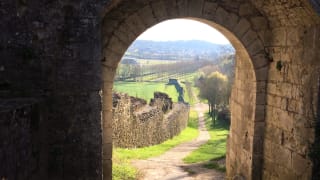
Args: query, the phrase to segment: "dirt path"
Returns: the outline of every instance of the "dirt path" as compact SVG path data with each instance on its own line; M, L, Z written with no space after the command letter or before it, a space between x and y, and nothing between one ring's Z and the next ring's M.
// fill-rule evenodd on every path
M208 132L205 127L203 116L203 114L208 108L207 104L202 104L198 103L200 104L195 105L195 110L198 111L199 117L199 136L193 141L181 144L171 149L162 155L157 157L146 159L148 160L136 160L131 163L138 168L142 176L140 179L145 180L181 180L179 179L188 180L220 180L224 179L224 173L219 172L215 170L211 169L202 168L202 164L186 164L181 160L191 152L196 149L201 145L207 142L210 137Z

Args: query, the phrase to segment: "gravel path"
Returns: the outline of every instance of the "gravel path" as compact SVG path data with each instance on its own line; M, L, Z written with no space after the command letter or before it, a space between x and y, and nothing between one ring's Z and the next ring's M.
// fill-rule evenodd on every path
M146 160L136 160L131 163L138 168L141 175L141 180L224 180L224 173L219 172L215 170L211 169L202 168L202 164L186 164L181 160L191 152L196 149L201 145L207 142L210 137L208 132L205 127L203 116L203 114L209 107L205 104L199 104L201 103L195 105L195 110L198 111L199 117L199 136L195 140L181 144L171 149L162 155L157 157L150 158Z

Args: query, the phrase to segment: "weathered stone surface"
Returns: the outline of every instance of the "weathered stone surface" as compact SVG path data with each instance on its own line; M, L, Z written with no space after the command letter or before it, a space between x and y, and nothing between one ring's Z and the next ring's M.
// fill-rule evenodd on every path
M44 125L41 115L41 109L39 100L33 99L16 99L8 101L2 100L0 102L1 111L0 109L0 157L1 161L0 168L0 177L8 179L45 179L47 178L44 172L46 171L47 163L43 154L45 151L45 144L42 143L45 138L45 133L40 127Z
M150 103L150 107L146 102L147 101L137 98L129 97L128 95L115 93L113 96L113 143L116 147L130 148L143 147L158 144L180 133L187 125L189 113L189 108L186 104L177 103L173 104L167 94L161 93L155 93L153 98Z
M188 16L195 17L201 17L202 15L203 10L203 6L204 0L188 0Z
M240 19L239 23L236 25L234 30L237 34L238 37L241 37L249 30L250 26L250 22L244 18Z
M0 155L1 159L0 178L33 179L29 174L37 175L42 173L41 179L102 179L102 170L104 179L111 179L112 107L112 80L116 66L125 50L141 31L164 20L183 17L198 18L204 22L213 22L230 40L237 50L236 75L230 101L232 118L231 130L228 142L227 165L227 178L239 177L240 173L245 179L311 179L313 172L319 172L319 166L309 165L317 161L308 156L312 149L312 144L319 135L315 129L318 111L319 78L320 18L313 6L308 1L296 0L226 0L222 1L210 0L197 1L193 0L160 1L146 0L136 0L98 1L94 0L68 1L18 1L2 0L0 4L0 91L1 103L8 100L34 97L42 100L40 114L45 125L39 125L39 131L45 131L47 135L41 143L31 138L32 146L27 140L31 137L29 123L29 110L23 116L19 111L29 107L7 108L8 119L13 119L13 110L17 121L26 123L18 124L12 133L16 134L23 133L23 137L17 136L9 138L10 142L19 142L14 145L6 143L1 144ZM37 149L44 144L48 146L40 153L48 160L34 161L30 154L30 147ZM8 123L0 124L0 139L7 139L9 133L7 129ZM253 151L263 137L263 154L254 155ZM277 156L275 150L289 158L288 154L292 153L292 159L286 160ZM265 105L265 118L257 107ZM19 159L20 163L18 174L14 169ZM101 99L103 100L103 118L101 122ZM12 153L12 148L20 147L16 154ZM99 92L102 86L104 94L101 98ZM4 161L2 155L4 151L8 155ZM260 87L259 82L267 83ZM16 156L22 153L26 156ZM260 124L265 123L265 128ZM33 153L38 156L38 152Z

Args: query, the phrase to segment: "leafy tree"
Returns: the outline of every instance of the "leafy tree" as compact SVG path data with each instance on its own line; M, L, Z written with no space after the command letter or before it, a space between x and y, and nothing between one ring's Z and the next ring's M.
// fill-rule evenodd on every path
M200 91L200 97L201 97L208 100L209 108L209 112L211 116L213 121L213 125L215 125L215 121L217 116L217 106L227 102L228 96L227 92L228 84L228 80L227 76L224 75L219 72L215 71L208 76L204 77L201 78L199 83Z

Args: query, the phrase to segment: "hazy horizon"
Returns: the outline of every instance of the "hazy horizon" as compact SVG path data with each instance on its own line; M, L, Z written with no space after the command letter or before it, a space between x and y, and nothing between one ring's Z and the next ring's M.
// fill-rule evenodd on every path
M220 32L208 25L194 20L184 19L174 19L172 20L167 20L155 25L148 29L137 38L137 40L149 40L159 42L174 41L178 41L183 40L181 41L196 40L205 41L217 44L231 44Z

